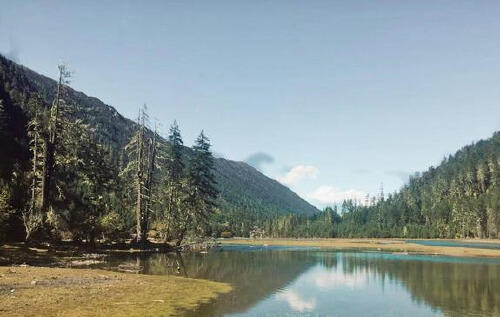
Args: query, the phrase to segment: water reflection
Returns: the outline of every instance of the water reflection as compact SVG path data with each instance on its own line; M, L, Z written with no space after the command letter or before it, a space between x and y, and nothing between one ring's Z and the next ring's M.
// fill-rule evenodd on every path
M296 291L290 290L286 290L277 294L276 297L277 300L282 300L286 301L291 309L298 312L311 311L315 309L317 305L316 299L314 297L308 299L303 296Z
M106 264L112 268L132 266L147 274L173 274L196 278L202 278L231 283L235 291L220 297L213 303L204 305L194 312L188 312L185 316L452 316L500 316L500 260L465 259L355 252L339 252L319 250L301 250L279 249L268 250L264 248L255 252L248 252L255 249L233 249L210 252L206 254L159 254L134 258L112 260Z
M405 240L405 242L423 245L432 246L460 247L470 248L489 249L500 249L500 243L490 242L467 242L451 240Z

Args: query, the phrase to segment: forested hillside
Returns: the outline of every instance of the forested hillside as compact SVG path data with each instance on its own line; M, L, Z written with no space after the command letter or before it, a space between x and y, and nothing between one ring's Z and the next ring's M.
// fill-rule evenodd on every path
M57 197L55 207L62 211L52 221L64 220L66 230L77 236L90 232L105 233L109 236L122 236L133 231L135 213L133 164L136 159L131 152L143 137L147 144L158 142L158 160L150 165L160 164L161 168L148 168L156 174L143 180L149 185L156 180L156 191L145 195L150 200L146 209L155 211L150 215L153 232L182 231L182 228L171 228L172 223L186 223L181 219L170 219L182 206L175 202L181 199L177 190L183 191L189 182L178 174L187 170L196 156L208 162L207 169L214 168L215 191L216 195L214 210L204 222L209 224L203 233L216 236L225 235L247 236L253 234L280 237L296 236L305 237L387 237L460 238L465 237L500 238L500 132L495 132L491 138L466 146L427 171L413 176L400 191L367 204L354 201L345 201L341 206L333 206L320 212L286 187L267 177L246 163L217 158L204 158L202 152L210 155L208 139L202 134L193 148L184 147L180 131L174 123L167 140L158 136L143 123L139 124L122 116L113 108L64 84L64 93L61 122L55 124L53 130L60 129L65 135L57 150L60 156L52 158L60 167L67 191L60 186L55 186ZM25 233L18 229L30 225L23 216L35 196L37 180L40 161L34 157L46 155L35 149L45 136L40 126L52 126L54 102L57 98L58 83L0 56L0 129L2 150L0 156L0 222L4 224L3 237L22 239ZM151 149L146 146L143 154L152 154Z
M336 206L312 217L306 217L298 215L286 215L268 221L265 226L267 235L274 236L329 237L402 237L425 238L500 238L500 132L496 131L491 138L467 146L445 159L438 167L431 167L428 171L414 175L400 191L381 198L377 202L367 205L354 201L345 201L338 212Z
M29 172L33 164L32 138L28 133L33 133L31 125L38 107L49 110L57 96L58 82L0 56L0 91L2 136L1 141L3 150L0 154L0 171L3 181L0 203L4 203L3 210L10 210L2 213L2 219L12 224L7 229L7 236L12 237L22 235L12 228L20 228L22 221L21 210L26 207L30 185L22 175ZM212 221L213 230L220 231L229 228L237 228L238 234L247 235L255 219L260 217L290 213L311 214L319 211L283 185L265 176L255 169L245 163L216 158L214 159L216 188L219 193L217 200L217 210ZM138 128L137 123L122 116L112 107L93 97L88 97L84 93L76 91L65 85L64 94L64 119L67 125L81 125L87 127L88 133L87 138L102 147L102 153L113 167L113 172L117 175L122 173L131 159L125 150ZM126 213L126 209L132 208L125 203L120 203L120 197L113 197L113 208ZM192 156L193 150L181 145L182 158L186 163ZM160 147L168 148L168 142L159 135L158 140ZM124 216L129 226L133 219L133 209ZM115 184L122 196L127 192L124 188L125 184ZM146 136L153 137L153 131L145 129ZM50 120L46 118L47 114L42 114L38 121ZM65 196L66 203L71 204L70 198ZM162 173L161 169L154 173Z
M217 180L221 195L224 199L221 202L221 207L224 212L219 214L217 223L224 224L224 230L230 231L233 235L242 236L247 236L254 226L260 226L263 220L275 217L279 215L288 214L312 215L319 212L317 209L302 199L296 194L276 181L268 178L245 162L238 162L221 159L216 159ZM301 212L292 212L297 210Z
M432 167L426 172L411 177L409 183L402 188L400 192L388 196L385 200L381 201L374 206L366 207L345 206L347 212L343 218L342 235L363 236L394 236L407 237L462 238L470 237L485 238L500 238L500 132L496 131L491 138L466 146L453 155L447 158L437 167Z

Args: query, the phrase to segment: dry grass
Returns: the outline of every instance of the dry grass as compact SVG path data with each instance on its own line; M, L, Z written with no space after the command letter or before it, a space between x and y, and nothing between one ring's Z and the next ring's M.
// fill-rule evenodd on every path
M0 267L0 316L148 316L173 316L178 315L180 311L193 309L203 302L207 302L215 298L218 294L229 292L231 288L226 284L208 281L169 276L161 276L129 274L99 270L35 267Z
M482 249L459 247L428 246L411 243L405 243L404 241L392 239L226 239L221 241L222 244L238 244L261 245L301 246L334 248L337 249L358 249L373 250L393 252L407 252L423 254L471 257L491 257L500 258L500 250L496 249ZM465 242L471 242L468 240L462 240Z

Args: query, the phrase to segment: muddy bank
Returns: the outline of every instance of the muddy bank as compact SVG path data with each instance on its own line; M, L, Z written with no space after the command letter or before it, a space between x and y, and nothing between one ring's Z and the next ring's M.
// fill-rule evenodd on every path
M96 247L90 248L86 245L77 244L69 241L52 244L47 243L36 245L28 245L22 242L5 244L0 246L0 266L4 266L26 264L33 266L58 267L76 267L87 266L102 263L106 257L115 255L138 254L166 253L171 252L197 252L207 250L216 247L220 243L214 240L202 240L191 242L176 248L164 243L160 243L148 242L145 248L140 248L136 245L131 243L126 243L103 245Z

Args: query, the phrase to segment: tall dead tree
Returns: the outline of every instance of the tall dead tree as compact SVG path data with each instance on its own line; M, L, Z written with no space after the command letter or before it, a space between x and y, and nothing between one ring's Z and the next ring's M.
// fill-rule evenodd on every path
M141 109L139 116L138 123L138 129L136 137L137 146L136 153L136 164L137 168L136 173L136 187L137 191L136 204L136 219L137 223L136 228L136 235L137 242L144 242L147 238L144 233L145 229L144 227L145 223L144 207L144 193L143 191L144 187L145 161L144 163L145 151L145 147L144 143L146 142L145 137L145 116L144 109Z
M153 137L149 142L147 162L148 163L147 170L147 175L145 180L144 191L146 196L144 209L143 224L140 226L146 230L146 232L142 235L147 235L147 232L151 211L152 206L153 194L153 178L156 161L157 139L157 131L155 126Z
M34 119L30 123L31 130L29 135L32 139L32 175L31 196L30 209L34 210L35 209L37 194L37 189L38 167L39 163L38 161L41 143L40 140L41 133L40 128L40 124L38 116L38 111L36 111Z
M145 105L140 109L137 124L137 130L133 137L124 150L130 149L132 157L125 171L133 172L135 180L135 188L136 196L135 201L136 223L136 241L140 244L144 245L147 240L147 235L149 227L150 213L153 190L153 178L156 160L157 134L155 130L152 139L149 135L147 127L149 121Z
M54 181L55 159L55 154L58 141L58 135L60 116L60 109L63 98L64 86L68 84L71 74L65 65L58 65L59 73L59 80L58 80L56 96L50 110L50 117L48 125L48 133L44 134L43 161L42 181L41 190L41 210L44 214L47 212L51 202L52 189Z

